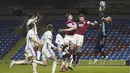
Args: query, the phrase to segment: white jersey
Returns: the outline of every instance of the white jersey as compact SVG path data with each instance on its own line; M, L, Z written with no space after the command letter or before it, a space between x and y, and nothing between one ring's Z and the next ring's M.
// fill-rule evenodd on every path
M34 24L35 30L36 35L37 33L37 28L36 24L37 20L37 17L36 17L32 19L29 19L27 23L27 28L28 30L28 25L32 23Z
M58 45L63 45L64 43L64 41L62 40L64 40L62 36L59 34L57 34L56 37L55 43Z
M46 58L50 58L51 56L55 56L55 54L51 48L53 47L54 49L55 47L52 43L52 32L50 31L46 31L43 35L41 39L41 40L43 44L42 51L42 56L43 60L46 60Z
M52 37L52 32L50 31L46 31L43 35L41 39L41 41L42 41L44 45L46 45L47 48L45 49L51 49L52 46L54 49L54 45L52 43L53 35Z
M59 47L60 52L61 52L63 47L64 41L63 37L59 34L57 34L56 37L55 44L56 42L58 49Z
M32 37L36 38L36 35L33 29L32 29L28 31L26 38L26 46L30 47L31 48L35 47L34 44L34 42L29 39ZM28 49L27 47L26 49Z
M34 46L35 48L34 42L31 40L29 39L32 37L36 38L36 35L33 29L32 29L28 31L26 38L26 42L25 51L28 55L29 56L36 56L36 55L34 51Z

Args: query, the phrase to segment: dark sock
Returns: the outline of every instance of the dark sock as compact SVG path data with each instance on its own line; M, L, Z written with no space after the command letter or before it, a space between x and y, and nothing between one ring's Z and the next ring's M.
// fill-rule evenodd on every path
M76 56L74 52L73 57L73 62L74 64L76 60Z
M77 55L77 59L75 64L79 64L78 63L81 56L81 52L78 52Z

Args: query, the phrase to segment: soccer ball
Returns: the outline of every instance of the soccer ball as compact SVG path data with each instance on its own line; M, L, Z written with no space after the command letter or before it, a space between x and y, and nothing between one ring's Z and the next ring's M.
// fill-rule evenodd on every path
M101 1L100 4L101 7L105 7L106 5L105 1Z
M99 11L104 11L106 7L106 5L105 1L102 1L100 2Z

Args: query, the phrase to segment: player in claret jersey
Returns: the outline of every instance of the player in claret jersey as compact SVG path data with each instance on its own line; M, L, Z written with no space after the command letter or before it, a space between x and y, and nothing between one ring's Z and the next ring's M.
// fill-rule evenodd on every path
M75 52L76 52L77 59L75 59L75 55L74 58L73 58L74 60L73 60L74 65L76 66L78 64L78 62L81 56L81 48L83 44L83 41L84 41L84 35L87 31L88 30L88 27L89 25L93 25L94 26L95 24L97 24L97 21L94 21L94 23L90 22L91 21L85 20L85 16L83 14L80 14L78 17L79 17L79 22L77 23L77 29L73 37L74 40L73 40L73 45L72 46L74 46L72 47L74 49L74 47L75 47ZM76 46L76 47L75 46Z
M73 36L77 28L77 24L73 21L73 16L70 14L65 15L69 18L68 19L66 23L66 29L61 29L63 30L61 31L66 33L65 36L64 40L67 45L68 45L69 51L69 56L68 56L70 59L66 65L66 71L68 67L69 71L70 70L74 70L72 68L73 57L73 53L72 55L73 51L69 48L72 47L70 45L72 44ZM65 45L65 44L64 43L64 45ZM68 66L68 65L69 65L70 66Z

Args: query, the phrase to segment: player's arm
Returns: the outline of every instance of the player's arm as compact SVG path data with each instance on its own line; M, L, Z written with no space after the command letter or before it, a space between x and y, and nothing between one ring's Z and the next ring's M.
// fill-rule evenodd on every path
M33 22L37 22L38 17L37 16L31 21Z
M29 35L28 35L30 40L39 45L41 45L41 43L36 40L35 37L36 37L33 31L29 31Z
M74 23L76 25L72 25L70 22L67 26L71 28L66 29L62 29L62 31L66 32L67 31L71 31L77 29L77 25L78 24Z
M30 37L30 40L39 45L41 45L41 43L36 40L35 37Z
M52 48L56 48L55 47L51 42L49 38L48 37L47 42L50 46L51 45Z
M40 15L38 12L36 17L37 17L36 21L38 25L38 22L42 19L43 15Z
M51 42L49 38L48 37L47 42L50 46L51 44L52 49L53 47L54 49L59 51L59 48L55 47Z
M78 27L73 27L66 29L62 29L62 31L71 31L76 29Z
M87 24L94 26L99 22L96 21L92 22L88 21Z

